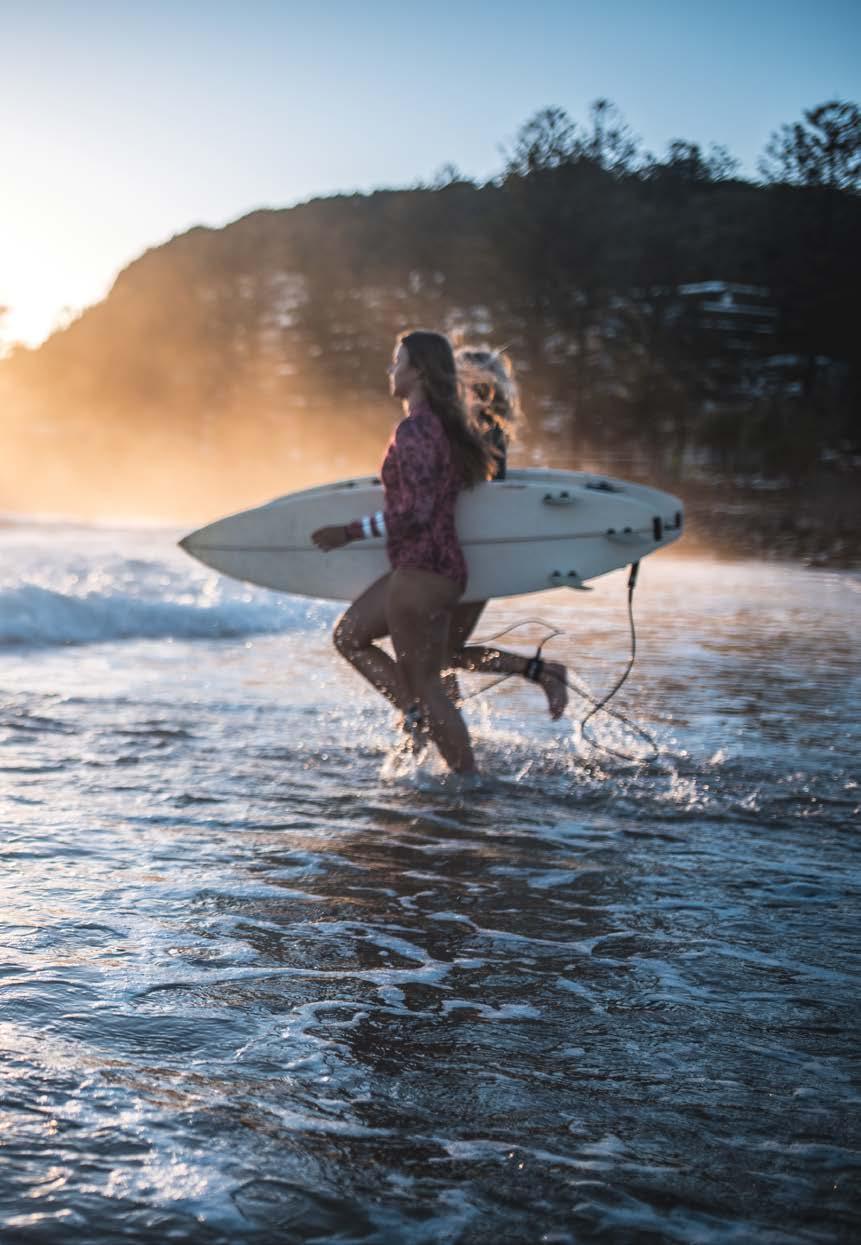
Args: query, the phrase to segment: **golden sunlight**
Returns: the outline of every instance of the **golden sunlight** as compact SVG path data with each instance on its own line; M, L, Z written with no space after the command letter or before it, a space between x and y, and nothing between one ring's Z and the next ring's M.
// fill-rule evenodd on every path
M10 307L0 326L0 340L6 345L10 346L17 343L33 346L40 344L53 331L64 323L69 311L52 299L49 291L46 295L35 292L23 301L18 301Z
M5 308L5 314L0 322L0 350L17 342L35 347L58 327L62 327L78 310L102 297L108 288L104 278L105 260L97 254L98 240L94 235L89 245L70 247L60 220L50 211L25 217L22 204L20 217L10 219L9 207L15 205L7 205L0 226L0 308Z

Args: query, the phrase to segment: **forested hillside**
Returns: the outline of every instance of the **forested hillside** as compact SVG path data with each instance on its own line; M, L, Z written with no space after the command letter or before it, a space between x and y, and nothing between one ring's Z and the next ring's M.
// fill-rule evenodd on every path
M520 377L529 426L519 452L524 458L616 469L680 484L716 475L770 477L796 484L824 471L846 474L859 454L857 312L861 271L861 119L855 106L831 102L773 136L756 182L740 179L729 153L676 140L661 159L645 155L611 105L598 103L587 127L575 127L560 110L544 110L522 128L497 179L479 186L449 168L430 186L316 200L291 209L257 211L221 229L196 228L145 254L122 271L108 297L33 351L17 347L0 365L5 454L0 470L0 509L192 515L223 509L312 480L374 467L395 413L387 396L384 371L395 332L410 326L432 327L509 347Z

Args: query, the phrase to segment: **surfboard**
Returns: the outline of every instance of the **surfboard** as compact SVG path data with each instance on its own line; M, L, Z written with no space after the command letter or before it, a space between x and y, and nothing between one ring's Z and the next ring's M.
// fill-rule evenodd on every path
M651 487L589 473L536 469L513 469L504 480L486 483L461 493L455 519L469 570L464 602L529 593L555 587L583 588L587 581L638 560L676 541L682 535L684 508L679 498ZM305 489L210 523L180 540L181 548L204 564L230 577L287 593L331 600L352 600L390 569L384 538L355 541L326 554L312 546L310 533L319 527L345 523L383 508L383 491L378 477L363 477Z

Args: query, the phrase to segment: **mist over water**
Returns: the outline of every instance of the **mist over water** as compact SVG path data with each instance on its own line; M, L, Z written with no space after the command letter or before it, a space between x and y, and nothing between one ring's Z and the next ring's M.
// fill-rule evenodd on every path
M859 774L858 576L771 565L646 558L635 597L639 658L619 705L656 737L657 759L617 720L596 723L597 740L642 760L626 762L588 746L577 729L581 700L562 723L550 723L539 689L514 679L470 701L467 712L487 784L480 792L446 792L437 765L396 765L392 714L333 653L329 636L338 607L259 591L212 576L174 549L175 532L10 525L0 530L0 793L4 965L0 989L6 1163L0 1176L0 1223L4 1242L345 1242L656 1241L830 1242L858 1233L857 975ZM596 582L592 594L558 593L493 603L479 632L538 617L566 633L547 647L597 694L613 683L629 654L623 573ZM536 623L511 637L538 640Z

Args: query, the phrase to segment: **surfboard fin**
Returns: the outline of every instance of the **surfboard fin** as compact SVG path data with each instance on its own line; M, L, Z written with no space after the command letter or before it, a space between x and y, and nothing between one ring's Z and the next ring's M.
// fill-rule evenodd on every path
M590 591L593 589L584 585L580 576L575 570L571 570L566 573L557 570L552 572L548 576L548 581L551 587L567 587L575 590L584 591Z

